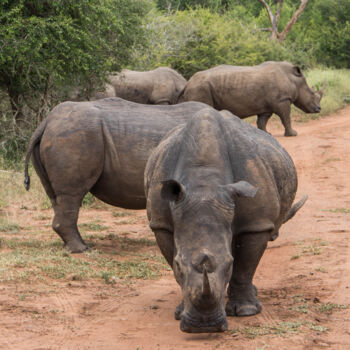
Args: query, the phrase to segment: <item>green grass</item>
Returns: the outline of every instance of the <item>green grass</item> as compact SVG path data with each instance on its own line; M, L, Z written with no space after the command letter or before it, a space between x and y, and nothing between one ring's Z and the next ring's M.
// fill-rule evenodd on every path
M8 234L16 234L20 232L20 227L17 223L13 223L3 222L0 221L0 232L2 232Z
M292 322L280 322L275 325L261 325L243 328L240 332L248 338L253 339L258 336L271 335L275 335L279 336L284 337L291 334L295 334L299 333L300 327L305 323L298 321L294 321Z
M95 220L95 221L88 223L84 223L78 224L78 227L84 231L84 230L89 231L102 231L108 229L108 226L105 226L98 223L98 220Z
M26 191L23 184L24 177L23 172L20 172L12 170L4 170L0 169L0 210L13 206L20 205L21 208L25 208L30 210L45 209L51 208L51 204L42 186L38 177L33 169L31 167L31 183L30 190Z
M324 211L327 211L333 213L337 213L348 214L350 213L350 209L348 208L333 208L329 209L325 209Z
M169 270L168 266L163 258L155 255L138 253L129 256L128 260L120 260L105 254L97 250L78 255L73 255L64 250L60 240L47 241L32 239L1 238L0 243L0 282L19 281L19 280L28 282L34 280L46 281L49 279L76 280L100 279L108 283L114 283L118 280L147 279L153 279L159 277L164 270Z
M115 211L111 214L115 217L123 217L134 216L135 214L134 212L130 211Z
M325 332L329 330L327 327L320 325L307 321L290 321L288 322L279 322L273 325L259 325L241 328L231 329L230 332L233 337L235 337L239 334L241 334L249 339L253 339L257 337L269 335L270 336L287 337L291 335L298 334L303 332L307 332L308 330L312 330L320 332Z
M326 313L330 313L335 310L349 309L349 305L340 304L332 303L324 303L326 304L321 304L318 306L318 310L321 312Z
M318 324L311 323L309 326L310 329L318 332L326 332L330 329L329 328L321 325L316 325Z
M297 241L296 240L295 245L300 246L301 250L299 253L293 255L293 256L289 259L294 260L298 259L304 255L319 255L323 253L324 249L324 247L328 245L328 242L322 240L322 239L317 238L313 240L312 244L308 245L306 245L304 241Z

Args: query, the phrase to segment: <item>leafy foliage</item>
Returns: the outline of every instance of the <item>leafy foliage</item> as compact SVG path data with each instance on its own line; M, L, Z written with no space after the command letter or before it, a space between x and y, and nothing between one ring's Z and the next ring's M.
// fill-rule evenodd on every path
M263 34L257 31L254 27L240 22L237 18L212 12L208 9L195 9L197 10L179 11L170 16L152 13L151 18L152 20L149 25L151 46L149 50L135 53L137 60L136 68L143 69L163 65L168 65L180 71L187 79L196 72L220 64L245 65L253 65L268 60L287 60L298 61L293 58L293 51L287 49L281 45L264 39ZM306 61L307 57L301 57L301 61Z
M14 132L23 139L22 129L32 130L53 106L63 99L65 94L75 86L81 87L87 96L104 81L108 71L120 69L130 61L131 47L135 45L144 45L145 31L142 25L143 16L148 12L149 0L90 0L2 0L0 4L0 89L5 92L7 105L1 111L7 111L2 115L0 136L3 144L7 142L9 114L19 129Z

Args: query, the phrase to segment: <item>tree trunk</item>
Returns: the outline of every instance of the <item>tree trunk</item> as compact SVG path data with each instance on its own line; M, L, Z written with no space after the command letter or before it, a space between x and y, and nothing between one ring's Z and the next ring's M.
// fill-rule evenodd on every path
M309 0L301 0L300 5L298 9L294 14L291 19L280 34L278 30L278 25L283 4L284 0L278 0L279 4L275 14L273 14L271 9L268 3L264 0L257 0L263 4L267 12L271 26L268 30L272 31L271 32L271 40L275 41L276 39L280 42L284 41L288 33L289 33L293 26L304 10ZM265 30L267 29L262 29Z

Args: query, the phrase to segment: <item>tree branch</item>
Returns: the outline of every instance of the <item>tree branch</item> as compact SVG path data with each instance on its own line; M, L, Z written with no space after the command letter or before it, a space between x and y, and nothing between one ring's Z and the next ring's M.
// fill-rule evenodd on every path
M274 15L273 15L270 7L265 0L259 0L259 2L261 2L263 4L267 11L269 18L270 22L273 28L274 19Z
M280 15L282 8L284 0L279 0L279 6L277 10L275 16L276 26L278 29L279 18L280 20Z
M289 32L293 26L304 10L309 1L310 0L301 0L301 1L300 5L298 9L294 14L290 21L289 22L285 27L282 32L278 34L278 38L281 43L284 39L285 41L286 36Z

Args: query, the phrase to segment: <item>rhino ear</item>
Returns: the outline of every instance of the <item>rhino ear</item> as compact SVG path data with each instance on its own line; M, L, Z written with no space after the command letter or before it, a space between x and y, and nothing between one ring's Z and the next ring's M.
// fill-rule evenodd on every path
M299 66L294 66L293 69L293 73L297 76L301 77L302 75L302 73Z
M245 181L240 181L235 183L226 185L224 187L228 192L231 197L233 197L254 198L258 190L258 189L249 183Z
M162 183L161 196L163 199L171 201L178 201L181 199L185 197L186 192L185 188L182 184L175 180L171 179L167 180L165 180L160 183Z

